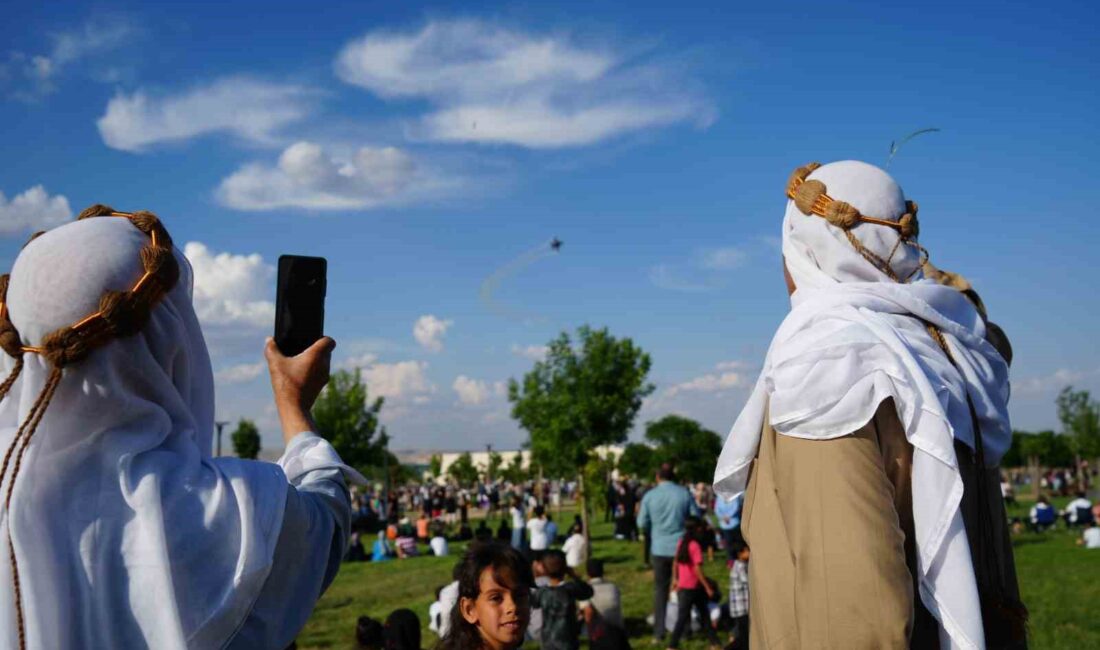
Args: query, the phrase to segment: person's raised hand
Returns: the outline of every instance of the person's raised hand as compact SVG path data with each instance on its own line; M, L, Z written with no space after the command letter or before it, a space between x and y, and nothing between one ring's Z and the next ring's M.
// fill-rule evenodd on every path
M312 406L329 379L331 356L336 344L331 337L323 337L298 355L291 357L284 356L276 345L273 339L269 337L266 342L264 354L268 364L274 399L283 428L284 441L288 442L297 433L315 428L309 415Z

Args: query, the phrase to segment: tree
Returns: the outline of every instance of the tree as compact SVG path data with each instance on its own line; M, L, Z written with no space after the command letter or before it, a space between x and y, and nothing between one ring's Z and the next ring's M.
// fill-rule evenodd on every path
M256 459L261 448L261 443L258 429L252 421L242 418L239 422L237 428L231 435L231 439L235 454L240 458L249 459Z
M488 463L486 479L491 482L498 474L503 463L503 459L500 453L490 450L488 456Z
M312 412L319 433L332 444L346 464L363 470L383 464L389 438L379 422L379 414L384 401L381 396L368 404L368 388L362 381L359 369L353 372L341 371L335 372L314 405Z
M513 484L519 484L525 482L529 477L529 469L524 467L523 452L516 452L512 457L509 463L501 469L501 475L503 479Z
M625 446L622 454L618 460L618 468L621 473L636 477L651 478L655 475L658 465L656 451L648 445L639 443L630 443Z
M460 485L468 485L471 483L476 482L479 474L477 467L473 464L472 457L469 452L465 452L458 457L447 469L447 475Z
M1070 385L1061 391L1056 400L1058 415L1063 427L1062 433L1070 440L1072 449L1075 455L1075 468L1078 484L1082 486L1081 459L1100 456L1100 404L1091 399L1090 393L1084 390L1075 391Z
M433 479L437 479L442 476L442 454L434 454L430 457L429 464L429 472Z
M597 330L582 325L577 331L577 346L565 331L551 342L545 359L537 362L521 383L513 379L509 380L508 397L512 405L512 416L528 433L533 458L548 474L561 477L577 476L585 536L589 534L589 503L591 495L584 471L593 450L602 445L621 443L626 439L644 397L652 392L654 387L645 380L651 365L650 357L627 338L615 339L606 328ZM600 492L604 485L591 486Z
M676 415L667 415L659 420L647 422L645 438L656 445L656 461L672 463L679 478L692 482L703 482L710 483L713 478L715 462L722 450L722 442L718 434L705 428L699 423L691 419Z

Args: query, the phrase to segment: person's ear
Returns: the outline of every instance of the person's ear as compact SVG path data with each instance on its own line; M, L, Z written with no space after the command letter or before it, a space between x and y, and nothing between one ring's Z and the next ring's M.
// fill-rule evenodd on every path
M461 597L459 605L461 614L468 624L476 625L478 621L476 610L476 599L472 599L467 597Z

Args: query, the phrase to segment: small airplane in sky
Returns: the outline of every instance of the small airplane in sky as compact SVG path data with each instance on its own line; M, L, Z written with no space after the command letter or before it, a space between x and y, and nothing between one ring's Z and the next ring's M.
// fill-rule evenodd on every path
M554 237L550 244L551 249L556 252L559 252L563 243L561 240L556 237Z

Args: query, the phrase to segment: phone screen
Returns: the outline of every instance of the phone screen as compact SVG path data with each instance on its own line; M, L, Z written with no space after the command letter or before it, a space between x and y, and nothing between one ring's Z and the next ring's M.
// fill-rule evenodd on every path
M279 257L275 328L274 336L276 344L285 356L296 356L323 336L327 262L324 258L289 255Z

